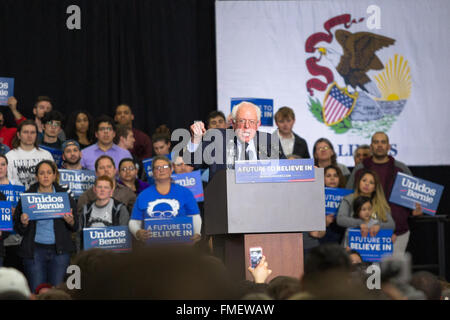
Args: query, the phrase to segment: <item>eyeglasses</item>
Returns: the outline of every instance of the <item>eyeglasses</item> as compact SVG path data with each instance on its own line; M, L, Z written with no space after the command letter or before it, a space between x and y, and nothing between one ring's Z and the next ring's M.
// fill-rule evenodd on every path
M61 125L62 124L58 121L50 121L45 124L55 127L60 127Z
M152 213L152 217L155 218L170 218L174 216L174 215L173 211L153 211Z
M133 171L137 169L133 166L129 166L131 167L124 167L120 169L120 171L125 172L129 171Z
M331 148L327 146L323 146L325 147L319 147L318 149L319 151L328 150Z
M154 167L154 170L159 171L166 170L171 167L169 165L165 165L163 166L158 166Z
M239 126L244 126L247 122L248 124L248 125L253 127L254 125L255 127L258 122L257 120L250 119L252 120L246 119L237 119L236 122Z
M99 126L98 131L105 131L109 132L114 130L113 129L112 127L100 127Z

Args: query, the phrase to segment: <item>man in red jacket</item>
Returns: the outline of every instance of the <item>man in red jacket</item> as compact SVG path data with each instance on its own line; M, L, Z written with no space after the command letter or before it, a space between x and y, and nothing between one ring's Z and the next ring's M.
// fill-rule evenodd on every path
M396 176L399 171L412 176L410 169L403 163L394 159L393 157L388 155L390 148L389 139L386 133L382 132L376 132L372 137L370 148L371 148L372 156L365 159L355 167L347 183L347 189L353 189L355 180L361 172L361 169L366 168L376 172L380 179L387 200L389 200ZM401 255L405 253L410 234L408 222L408 218L411 213L415 216L423 214L420 204L416 202L416 209L412 210L389 202L391 213L396 225L393 236L394 246L394 255Z

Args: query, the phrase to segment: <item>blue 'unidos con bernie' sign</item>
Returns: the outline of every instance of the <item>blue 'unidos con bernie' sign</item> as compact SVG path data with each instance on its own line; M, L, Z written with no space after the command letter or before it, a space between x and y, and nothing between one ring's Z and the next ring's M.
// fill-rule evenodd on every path
M191 242L191 239L194 235L194 231L192 217L175 217L177 218L160 219L148 218L144 220L144 226L145 230L150 231L151 237L146 243L159 243L163 242L168 243L176 243Z
M342 200L345 196L350 194L354 192L353 190L349 189L337 188L333 188L325 187L325 214L328 215L334 214L332 215L336 216L339 207Z
M83 238L84 250L95 248L110 250L117 252L126 252L132 249L131 235L128 229L128 226L113 226L111 227L87 228L83 228Z
M361 230L356 228L354 229L348 229L348 245L350 249L355 250L360 254L363 261L368 262L379 262L383 257L392 255L393 251L393 245L392 238L393 230L385 229L381 229L375 237L371 237L369 234L367 237L362 237Z
M412 209L415 209L415 203L419 203L422 207L423 212L429 215L435 215L437 210L444 187L442 185L436 184L426 180L410 176L400 172L398 172L394 183L389 201L396 204Z
M235 161L235 169L236 183L263 183L286 182L302 182L315 181L314 159L297 159L293 160L281 159L276 159L274 160L240 161Z
M22 208L24 213L28 214L30 220L38 220L47 219L62 218L65 213L70 213L71 211L70 200L69 202L68 194L64 192L60 192L56 193L22 193Z
M261 112L261 126L273 126L273 112L274 108L273 107L274 103L273 99L255 98L231 98L231 110L232 112L234 106L244 101L252 103L256 105L260 108Z
M60 185L69 187L68 188L72 191L75 198L79 198L82 194L93 186L96 180L96 176L94 171L88 170L72 170L62 169L59 170L60 176Z
M5 106L9 105L8 104L7 102L8 98L14 95L14 78L7 78L1 77L0 80L0 105Z
M203 187L200 170L196 170L189 173L179 174L172 174L172 178L174 182L189 189L192 193L197 202L201 202L204 201L204 194Z
M6 196L7 200L7 201L11 202L11 207L16 207L19 200L22 194L25 190L25 186L6 184L8 185L0 185L0 192L1 192Z
M0 201L0 231L12 231L13 229L13 223L11 206L11 202L7 201Z

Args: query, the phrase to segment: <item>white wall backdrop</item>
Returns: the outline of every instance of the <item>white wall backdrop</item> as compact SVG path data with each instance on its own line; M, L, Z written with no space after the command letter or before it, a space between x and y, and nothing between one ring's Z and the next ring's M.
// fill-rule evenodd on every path
M326 137L333 142L339 161L353 167L352 151L357 144L370 143L370 135L379 130L387 132L393 145L392 155L409 165L450 165L450 147L448 129L450 125L450 36L450 1L446 0L368 0L329 1L216 1L218 101L219 109L228 114L230 110L230 100L234 97L249 97L274 99L274 111L283 106L288 106L294 109L296 116L294 131L307 140L311 153L314 142L321 137ZM343 121L333 127L328 126L317 118L317 111L321 110L326 93L334 81L342 88L346 86L343 78L336 69L344 50L335 37L336 30L345 30L353 34L360 32L369 32L368 39L373 39L378 35L396 40L394 44L379 49L375 53L384 66L383 70L370 70L366 73L381 97L365 93L359 88L354 108ZM332 74L333 81L323 75L314 75L307 69L307 60L314 57L319 60L315 68L323 73ZM306 52L306 42L316 38L318 33L328 34L328 41L313 41L312 52ZM312 79L318 79L325 88L307 90L307 82ZM335 22L339 18L355 23L340 23L326 30L325 22ZM354 53L366 57L365 48L357 48ZM264 127L264 131L272 132L276 127ZM355 88L348 86L348 92L353 93ZM311 100L316 114L311 111Z

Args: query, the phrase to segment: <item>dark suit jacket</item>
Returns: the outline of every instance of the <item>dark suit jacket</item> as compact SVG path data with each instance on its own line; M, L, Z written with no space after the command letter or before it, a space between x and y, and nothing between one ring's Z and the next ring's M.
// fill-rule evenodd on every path
M220 134L222 142L218 142L213 146L210 145L215 142L214 136L210 141L203 140L194 153L190 153L190 158L195 170L203 168L209 167L209 179L211 179L217 171L227 169L227 155L234 154L235 158L239 154L236 150L237 142L237 137L235 137L229 141L226 140L226 129L215 129ZM274 141L274 145L271 145L272 134L257 131L254 139L253 140L255 144L257 155L257 159L260 160L273 158L278 159L287 159L283 152L279 140ZM200 152L203 156L204 150L211 150L211 159L200 157ZM217 149L223 150L221 159L214 161ZM195 163L195 158L202 159L202 163Z
M294 133L294 143L293 154L297 155L303 158L307 159L311 158L309 153L307 144L306 140Z

